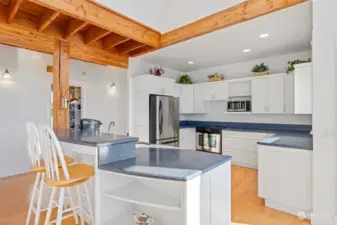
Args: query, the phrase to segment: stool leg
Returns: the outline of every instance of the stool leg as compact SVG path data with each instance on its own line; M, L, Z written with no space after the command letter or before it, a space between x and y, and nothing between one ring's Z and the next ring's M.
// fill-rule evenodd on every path
M39 190L38 199L36 210L35 219L34 225L39 225L40 216L42 201L44 186L43 188L44 184L44 178L45 174L43 172L40 180Z
M68 196L69 194L71 204L71 208L73 208L75 206L71 192L71 188L69 186L67 189ZM75 223L78 224L79 220L78 222L78 217L77 213L73 210Z
M36 191L38 187L38 185L40 182L41 173L37 173L35 181L33 188L32 194L27 216L26 221L26 225L29 225L31 217L33 211L34 201L35 201Z
M53 208L53 204L54 198L56 192L56 188L54 186L52 189L51 197L50 195L50 200L48 205L48 209L45 221L45 225L49 225L50 224L50 220Z
M94 219L92 206L90 197L87 185L87 183L82 184L84 185L86 199L87 201L89 214L90 216L90 221L91 219L90 223L92 224L94 223Z
M83 208L82 200L82 196L80 195L82 195L80 191L80 185L77 185L76 188L77 188L78 202L80 206L80 211L79 209L80 215L81 225L84 225L84 219L83 214L82 210L83 212L82 206Z
M56 225L62 225L62 223L63 215L62 217L63 211L64 202L65 192L65 188L63 187L61 188L60 189L60 193L58 205L58 211L57 216Z

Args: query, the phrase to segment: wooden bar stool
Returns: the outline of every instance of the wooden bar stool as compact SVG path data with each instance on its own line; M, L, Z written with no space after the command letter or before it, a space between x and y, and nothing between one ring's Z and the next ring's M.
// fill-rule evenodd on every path
M30 166L32 170L36 172L36 177L33 188L27 216L26 221L26 225L29 225L33 213L35 213L34 225L39 225L40 215L41 211L46 211L46 209L42 209L42 205L43 191L45 189L44 184L45 171L46 171L45 167L44 162L41 157L41 147L39 137L39 133L37 128L34 123L30 122L26 123L26 128L28 136L28 150L31 162ZM74 160L70 157L66 156L64 161L68 164L71 164Z
M84 225L84 220L90 225L94 225L94 220L92 207L87 185L86 183L94 174L94 168L88 165L79 163L75 164L67 165L58 140L52 129L47 126L41 128L40 136L41 134L41 145L42 153L46 167L46 175L44 179L46 183L52 187L52 192L50 198L45 224L46 225L54 223L57 225L62 225L62 220L74 216L76 224L78 223L77 216L79 216L81 221L81 225ZM71 192L71 188L76 188L77 194L77 202L70 207L65 209L65 191ZM57 219L50 222L53 209L53 204L56 193L56 191L59 191L57 206L58 204Z

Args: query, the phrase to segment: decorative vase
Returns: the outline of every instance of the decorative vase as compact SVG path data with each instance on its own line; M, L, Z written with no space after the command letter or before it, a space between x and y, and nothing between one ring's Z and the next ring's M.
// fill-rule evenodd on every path
M266 71L262 72L255 72L256 77L257 76L262 76L270 74L267 72L269 71Z

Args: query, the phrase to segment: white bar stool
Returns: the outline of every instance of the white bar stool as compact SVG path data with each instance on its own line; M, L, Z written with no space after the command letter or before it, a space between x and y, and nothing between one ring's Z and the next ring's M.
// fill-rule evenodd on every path
M52 187L52 193L51 193L45 225L49 225L55 223L58 225L62 225L62 220L74 216L76 224L78 224L77 216L79 216L81 221L81 225L84 225L84 220L90 225L94 225L94 220L92 207L87 185L86 183L94 174L94 168L88 165L79 163L70 165L67 165L62 152L60 144L52 129L47 126L41 128L40 136L41 134L41 145L42 153L46 167L46 171L45 182ZM77 200L76 204L71 197L71 207L65 209L65 191L71 192L71 188L76 188L77 194ZM53 204L56 193L56 191L59 191L59 198L57 204L58 206L57 219L50 222L53 209Z
M35 215L35 219L33 225L39 225L40 213L47 210L47 208L43 209L42 208L43 192L46 188L44 185L45 170L46 171L44 162L42 161L41 154L41 147L39 137L39 133L37 128L33 122L26 123L26 128L28 136L28 150L31 161L31 169L36 172L36 177L31 195L31 199L30 202L27 216L26 221L26 225L29 225L33 212ZM65 156L65 160L67 164L71 164L73 161L71 157Z

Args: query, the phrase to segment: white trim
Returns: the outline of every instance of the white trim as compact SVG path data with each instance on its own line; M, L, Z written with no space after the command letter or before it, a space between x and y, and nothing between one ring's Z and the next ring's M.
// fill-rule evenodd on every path
M337 223L336 216L327 214L316 214L312 213L311 216L311 224L314 225L336 225Z

